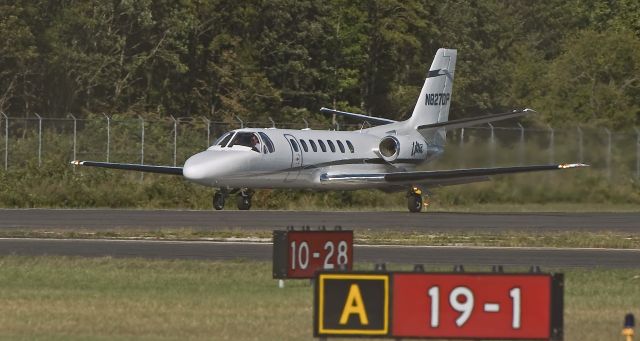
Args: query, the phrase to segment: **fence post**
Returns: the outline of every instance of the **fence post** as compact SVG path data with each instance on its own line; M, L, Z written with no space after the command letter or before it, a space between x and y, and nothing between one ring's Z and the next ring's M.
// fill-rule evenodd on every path
M584 163L583 152L583 132L579 125L577 128L578 132L578 159L579 163Z
M464 136L465 128L463 127L462 129L461 127L460 143L460 147L463 147L464 143Z
M525 144L524 146L525 140L525 134L524 127L518 121L517 125L519 126L520 130L520 135L519 160L520 165L524 165L525 151Z
M144 155L145 129L145 122L143 117L139 115L138 116L141 126L141 143L140 160L140 164L143 165L144 163Z
M271 117L268 117L269 120L272 124L272 128L276 128L276 125L274 121Z
M145 122L143 117L139 115L138 115L141 125L141 145L140 164L144 166L144 156L145 128ZM140 181L144 181L144 172L141 172Z
M636 144L636 179L640 181L640 130L636 127L634 127L636 134L637 139Z
M73 120L73 159L74 161L77 160L77 121L76 117L72 114L68 114ZM75 163L73 168L74 170L75 172Z
M172 114L170 116L173 121L174 125L174 135L173 154L173 164L174 168L176 166L176 162L177 156L176 157L177 151L177 126L178 122L177 121Z
M211 121L208 119L204 117L202 117L202 120L206 123L207 127L207 142L205 148L209 148L210 144L210 129Z
M244 128L244 123L243 121L239 116L235 115L233 116L240 122L241 126L240 128L242 128L240 129Z
M552 165L555 161L555 132L553 128L548 123L547 127L548 126L550 132L549 141L549 161Z
M612 142L612 135L609 129L607 128L603 128L606 133L608 138L607 147L606 165L607 171L607 177L611 179L611 172Z
M110 162L110 119L111 121L110 117L103 113L103 114L106 118L107 122L107 143L106 158L106 162Z
M0 111L0 114L4 117L5 121L5 147L4 164L5 162L4 168L6 172L8 168L8 155L9 145L8 145L9 119L7 115L4 112Z
M487 123L489 126L491 131L490 140L490 160L492 168L494 165L495 167L495 138L494 127L491 123Z
M37 116L39 125L38 134L38 165L40 168L41 164L42 144L42 117L36 113L33 113Z

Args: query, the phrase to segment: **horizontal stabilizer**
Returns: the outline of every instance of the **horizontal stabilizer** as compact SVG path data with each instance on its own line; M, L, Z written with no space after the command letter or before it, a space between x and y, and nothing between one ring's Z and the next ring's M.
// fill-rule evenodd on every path
M334 114L354 119L371 123L373 125L383 125L393 123L397 122L396 121L388 119L376 117L353 113L341 111L336 110L323 107L320 110L321 113L330 114Z
M526 108L519 110L514 110L510 112L486 115L484 116L467 118L436 123L418 126L417 130L421 131L433 129L445 128L449 130L483 124L523 116L532 113L536 113L536 111L531 109Z
M183 175L183 171L182 167L161 166L147 165L120 163L98 162L90 161L80 161L76 160L71 162L72 165L76 165L96 167L115 169L135 171L155 173L164 174L179 175Z

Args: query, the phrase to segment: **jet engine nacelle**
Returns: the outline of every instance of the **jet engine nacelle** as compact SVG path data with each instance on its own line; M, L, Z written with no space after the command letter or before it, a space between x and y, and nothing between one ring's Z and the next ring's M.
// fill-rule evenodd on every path
M387 136L382 138L378 147L378 153L381 158L388 162L392 162L397 160L416 159L423 159L427 156L426 143L421 139L417 139L407 136Z

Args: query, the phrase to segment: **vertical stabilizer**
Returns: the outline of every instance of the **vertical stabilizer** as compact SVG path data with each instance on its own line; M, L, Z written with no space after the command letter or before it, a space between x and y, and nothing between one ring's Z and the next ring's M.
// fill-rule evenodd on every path
M440 48L437 52L428 73L424 84L412 114L408 122L411 128L415 129L421 125L431 124L445 122L448 120L449 109L452 97L452 90L457 53L456 49L450 49ZM440 134L440 138L444 138L444 129Z

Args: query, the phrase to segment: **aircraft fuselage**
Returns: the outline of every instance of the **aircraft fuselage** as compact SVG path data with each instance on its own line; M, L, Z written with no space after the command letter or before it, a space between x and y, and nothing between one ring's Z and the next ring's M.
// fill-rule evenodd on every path
M353 182L348 179L341 181L323 181L333 174L367 174L414 170L418 164L431 160L442 153L442 148L431 145L418 133L400 136L399 150L395 159L388 161L380 156L379 145L382 138L396 135L380 133L380 129L372 128L359 131L332 131L246 128L232 131L233 136L222 145L219 141L205 151L197 154L188 159L183 168L183 174L186 179L205 186L225 188L298 188L321 189L345 189L372 188L371 183ZM252 134L259 138L256 148L231 143L240 134ZM389 187L382 182L378 188Z

